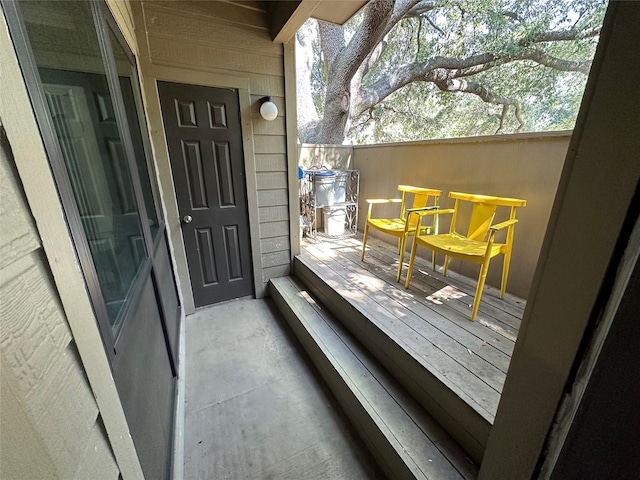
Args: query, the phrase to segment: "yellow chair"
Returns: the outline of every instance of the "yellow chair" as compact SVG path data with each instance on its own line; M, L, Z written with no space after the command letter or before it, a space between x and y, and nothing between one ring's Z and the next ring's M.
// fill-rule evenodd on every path
M502 254L504 258L501 287L501 299L505 293L512 250L514 231L516 220L516 208L526 206L526 200L511 198L497 197L464 193L452 192L448 196L456 201L453 209L434 211L435 215L449 213L453 214L449 233L425 236L421 235L415 237L411 252L405 287L408 288L411 278L415 256L418 245L431 249L433 253L432 258L433 267L435 271L435 253L445 254L444 275L446 275L449 261L452 257L480 264L481 267L470 320L475 321L491 257ZM456 231L460 202L471 202L473 206L467 234L461 234ZM509 220L492 225L496 210L500 206L511 207ZM495 236L498 231L507 227L505 243L499 243L495 242ZM421 216L417 228L420 229Z
M412 214L427 211L433 211L438 208L439 198L442 193L441 190L423 188L403 185L399 185L398 189L402 194L402 199L366 199L369 205L363 240L361 260L364 261L365 252L369 229L371 227L380 231L399 238L399 261L396 282L400 279L407 237L415 234L419 216ZM377 204L388 204L391 203L400 203L400 218L372 218L372 205ZM420 229L421 234L431 234L437 231L437 216L431 225L422 225ZM407 208L409 195L413 195L413 200L411 208Z

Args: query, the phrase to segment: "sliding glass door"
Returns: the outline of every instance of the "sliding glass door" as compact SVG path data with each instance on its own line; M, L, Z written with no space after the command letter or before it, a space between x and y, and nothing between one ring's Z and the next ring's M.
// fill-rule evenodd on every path
M178 336L179 305L149 151L135 60L103 3L89 1L3 1L3 5L63 205L116 383L146 478L168 478L170 462Z

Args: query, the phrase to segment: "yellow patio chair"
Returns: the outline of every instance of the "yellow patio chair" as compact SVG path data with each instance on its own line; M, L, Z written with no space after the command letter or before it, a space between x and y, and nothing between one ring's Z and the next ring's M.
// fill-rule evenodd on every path
M432 211L438 208L439 200L442 190L437 190L403 185L399 185L398 189L402 194L402 198L386 199L366 199L369 204L367 218L364 233L361 260L364 261L365 252L369 229L370 227L399 238L398 245L399 261L396 282L400 279L407 237L415 234L419 216L413 214L421 212ZM372 218L372 205L377 204L387 204L390 203L400 203L400 218ZM425 235L437 232L437 217L431 217L435 219L431 225L421 225L420 232ZM410 208L407 208L409 195L413 195L413 201Z
M504 258L501 287L501 299L505 294L516 220L516 208L526 206L526 200L455 192L451 192L448 196L456 201L453 209L434 211L435 215L449 213L453 214L449 234L419 235L415 237L411 252L405 285L408 289L411 278L417 247L420 245L432 250L432 263L435 271L435 253L445 254L444 271L446 276L449 261L451 257L480 264L481 266L470 320L475 321L491 257L502 254ZM460 202L469 202L473 204L469 226L466 234L462 234L457 231L457 224ZM511 207L509 220L492 225L497 207ZM499 243L495 242L495 236L498 231L507 228L505 243ZM420 229L420 222L416 228Z

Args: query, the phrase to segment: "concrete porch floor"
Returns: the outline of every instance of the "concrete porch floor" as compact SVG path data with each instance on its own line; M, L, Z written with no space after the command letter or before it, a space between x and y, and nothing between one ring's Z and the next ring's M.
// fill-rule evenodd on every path
M184 479L374 479L385 478L362 443L271 300L240 299L200 310L186 318L186 385Z

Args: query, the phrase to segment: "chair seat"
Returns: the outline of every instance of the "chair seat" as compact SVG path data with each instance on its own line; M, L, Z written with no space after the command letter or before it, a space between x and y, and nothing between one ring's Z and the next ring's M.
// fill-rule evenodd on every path
M405 223L403 219L399 218L387 219L389 218L381 218L379 219L369 219L368 222L371 226L377 229L385 231L394 234L391 232L397 232L398 235L402 235L405 227ZM415 231L415 227L409 227L408 231L412 232Z
M463 256L469 261L480 263L486 255L487 243L479 241L472 240L455 233L424 236L418 236L418 243L446 254L448 251L458 257ZM491 257L499 254L505 245L497 243L492 244Z

